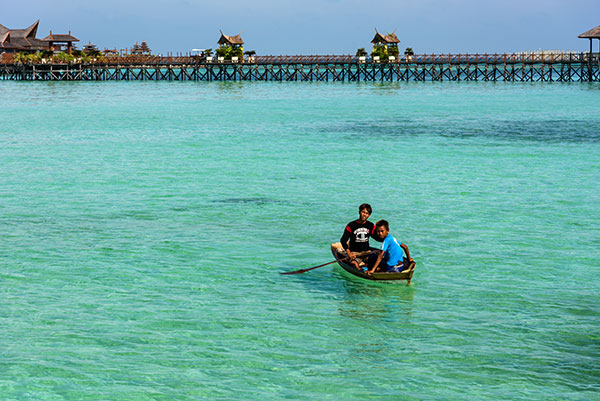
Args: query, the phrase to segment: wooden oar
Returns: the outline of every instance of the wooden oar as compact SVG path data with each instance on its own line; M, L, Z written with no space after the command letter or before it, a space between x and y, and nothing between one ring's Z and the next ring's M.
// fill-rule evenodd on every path
M280 272L280 274L284 275L301 274L306 272L312 270L331 264L337 262L338 260L336 260L316 266L304 269L288 272ZM346 258L340 259L339 260L343 260L348 259L347 256Z
M338 259L316 266L304 269L297 270L297 271L285 272L281 272L279 273L285 275L300 274L305 273L305 272L319 268L336 262L346 260L349 258L347 257L339 259ZM366 252L361 252L355 253L355 255L364 256L365 256L369 254L373 252L371 251L364 251Z

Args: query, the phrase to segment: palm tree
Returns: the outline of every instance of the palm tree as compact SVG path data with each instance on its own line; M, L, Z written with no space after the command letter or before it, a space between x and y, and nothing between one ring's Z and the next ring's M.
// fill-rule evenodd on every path
M15 55L13 59L15 63L24 63L25 59L26 61L26 56L24 53L20 52L16 54Z

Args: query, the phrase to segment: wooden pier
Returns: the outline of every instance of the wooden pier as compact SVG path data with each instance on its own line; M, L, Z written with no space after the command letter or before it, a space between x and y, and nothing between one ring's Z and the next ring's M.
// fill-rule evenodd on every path
M363 60L350 55L298 56L269 56L253 57L251 62L230 63L224 62L208 62L196 57L120 57L103 63L37 64L0 64L0 80L27 81L236 81L313 81L321 82L336 81L354 82L441 81L570 82L600 82L600 53L560 53L556 54L505 54L417 55L402 59L385 62L377 62L369 59Z

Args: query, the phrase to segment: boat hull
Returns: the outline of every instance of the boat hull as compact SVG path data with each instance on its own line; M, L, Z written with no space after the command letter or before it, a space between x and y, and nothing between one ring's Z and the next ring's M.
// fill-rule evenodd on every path
M331 251L339 266L343 268L347 272L353 275L364 279L376 281L398 281L403 280L407 281L407 286L411 282L414 271L416 265L415 261L411 259L408 268L400 272L375 272L370 275L358 270L354 267L341 260L344 256L340 254L338 248L332 246ZM374 250L376 249L372 248L370 249Z

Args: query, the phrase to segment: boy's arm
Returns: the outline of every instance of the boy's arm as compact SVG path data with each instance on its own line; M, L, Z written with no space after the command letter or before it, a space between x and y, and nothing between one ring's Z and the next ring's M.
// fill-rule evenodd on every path
M372 269L368 270L366 274L370 274L377 270L377 269L379 265L383 259L385 254L385 251L380 251L377 259Z
M410 261L411 259L409 250L407 246L403 243L401 243L401 247L404 251L408 260Z

